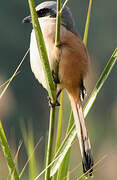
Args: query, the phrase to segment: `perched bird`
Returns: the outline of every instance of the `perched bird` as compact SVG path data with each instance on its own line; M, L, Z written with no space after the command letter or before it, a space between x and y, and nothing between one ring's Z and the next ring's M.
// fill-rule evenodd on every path
M56 23L57 7L57 3L53 1L48 1L40 4L36 7L36 11L38 16L38 18L42 31L49 59L50 67L52 72L54 72L54 68L56 60L57 60L59 64L58 77L59 81L57 83L57 87L59 90L64 89L67 91L71 104L74 116L79 143L82 157L83 171L87 175L92 176L93 168L93 159L91 150L91 146L86 127L82 109L82 101L85 95L85 88L83 82L86 76L89 69L89 58L87 50L82 40L75 30L74 22L72 16L70 9L66 5L64 8L61 15L60 39L60 46L59 48L55 46ZM46 81L45 79L44 72L41 61L37 46L34 30L32 30L30 42L30 62L32 70L35 76L38 80L43 86L43 87L47 89ZM24 18L23 23L32 23L31 16L27 16L29 17Z

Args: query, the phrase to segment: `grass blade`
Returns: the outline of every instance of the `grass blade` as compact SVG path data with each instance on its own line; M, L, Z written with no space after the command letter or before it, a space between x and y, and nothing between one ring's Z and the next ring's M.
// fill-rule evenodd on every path
M71 150L71 149L70 147L66 154L58 170L57 180L59 180L63 179L67 176L69 163L70 156ZM73 115L72 113L71 113L68 125L68 129L67 130L66 135L69 133L70 129L72 126L74 122Z
M29 51L29 49L28 49L25 54L23 58L18 66L12 76L7 82L6 80L6 85L1 94L0 95L0 99L1 99L9 86L11 82L17 74L19 69L24 61Z
M65 3L64 1L63 5L60 10L60 12L61 14L64 8L68 2L70 0L65 0Z
M56 162L59 158L61 155L61 154L55 159L43 170L34 180L38 180L46 171L46 170L52 166L52 163L53 165L55 161Z
M55 117L55 107L54 107L50 109L50 121L49 128L48 143L47 149L46 160L46 167L48 167L45 173L45 180L51 179L50 178L50 167L47 166L51 163L52 157L53 142L54 138L54 131Z
M28 133L28 140L27 138L28 146L27 144L28 150L28 157L29 157L32 155L31 159L30 157L29 165L29 180L31 180L35 178L36 176L37 168L36 170L37 165L36 164L36 159L34 151L34 142L33 131L32 126L33 125L29 124Z
M9 84L9 80L10 81L12 77L9 78L9 79L2 84L0 85L0 89L1 88L7 84L8 82ZM17 72L15 75L15 76L20 73L21 72Z
M28 159L25 164L19 175L20 179L21 178L23 174L26 169L27 166L33 155L39 145L42 140L42 139L41 137L35 146L32 152L28 158Z
M108 62L97 83L94 89L91 94L90 98L89 99L84 107L84 115L85 119L94 102L98 94L108 77L117 60L117 47L114 52ZM62 155L58 160L58 161L53 164L51 170L51 176L53 176L56 172L60 166L63 159L71 146L72 143L76 135L75 123L74 125L73 123L73 127L72 125L71 129L65 138L58 151L56 155L56 157L60 154L62 153Z
M53 164L51 170L51 176L54 176L55 172L56 173L60 166L66 154L71 146L72 143L76 135L76 131L75 126L74 124L71 129L67 135L59 148L58 152L56 154L56 158L61 152L61 155L58 160L58 161Z
M57 18L56 25L56 33L55 42L55 46L59 48L60 44L60 29L61 19L61 15L60 11L61 7L61 0L57 0L57 15L56 20Z
M108 62L105 68L98 81L90 96L89 100L87 102L84 107L84 116L86 117L95 100L99 92L107 79L109 75L112 70L112 69L114 66L117 60L117 48L116 48Z
M84 36L83 41L85 45L87 44L88 34L89 27L90 21L91 10L92 4L92 0L89 1L89 6L87 16L85 28Z
M19 177L16 169L15 166L13 159L11 155L7 140L4 132L4 129L3 129L1 121L0 122L0 140L2 149L4 153L4 155L6 158L7 163L10 174L12 178L12 179L17 180L19 180Z
M62 126L62 116L63 102L63 91L61 92L60 101L60 106L59 111L58 124L57 131L56 144L55 153L56 153L59 147L61 142L61 138Z

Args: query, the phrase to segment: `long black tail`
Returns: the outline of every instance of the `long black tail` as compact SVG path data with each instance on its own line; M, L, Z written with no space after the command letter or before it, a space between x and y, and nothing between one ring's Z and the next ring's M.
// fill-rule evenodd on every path
M83 171L87 177L88 175L92 176L94 162L93 164L93 158L91 150L91 146L87 131L84 118L82 110L82 106L81 103L77 104L75 104L75 103L71 98L71 103L73 111L75 123L76 124L77 134L79 141L80 148L82 157Z

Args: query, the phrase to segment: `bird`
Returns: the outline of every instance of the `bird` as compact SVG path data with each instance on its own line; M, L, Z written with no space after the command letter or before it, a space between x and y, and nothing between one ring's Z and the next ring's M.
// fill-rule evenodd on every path
M57 87L58 91L65 89L67 93L70 100L75 122L77 135L79 142L82 160L83 172L87 176L93 176L93 166L94 164L90 141L87 130L83 114L82 106L82 102L86 94L86 90L84 85L84 81L89 71L90 62L89 58L88 51L82 40L80 36L77 32L75 27L75 23L71 12L68 6L64 7L61 14L60 35L60 47L55 47L56 24L57 10L57 3L54 1L46 1L36 6L36 11L43 35L48 55L51 72L53 73L56 61L57 60L59 65L58 74L58 78ZM39 82L47 91L47 86L43 68L42 65L41 58L38 51L35 35L34 28L31 33L30 42L30 63L32 71ZM23 19L23 23L32 23L32 19L30 15Z

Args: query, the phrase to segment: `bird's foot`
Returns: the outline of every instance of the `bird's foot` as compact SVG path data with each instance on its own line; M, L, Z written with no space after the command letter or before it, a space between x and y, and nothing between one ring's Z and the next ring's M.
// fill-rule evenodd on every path
M49 96L48 98L49 106L53 108L57 106L60 106L60 104L56 98L55 102L52 102L51 98Z

